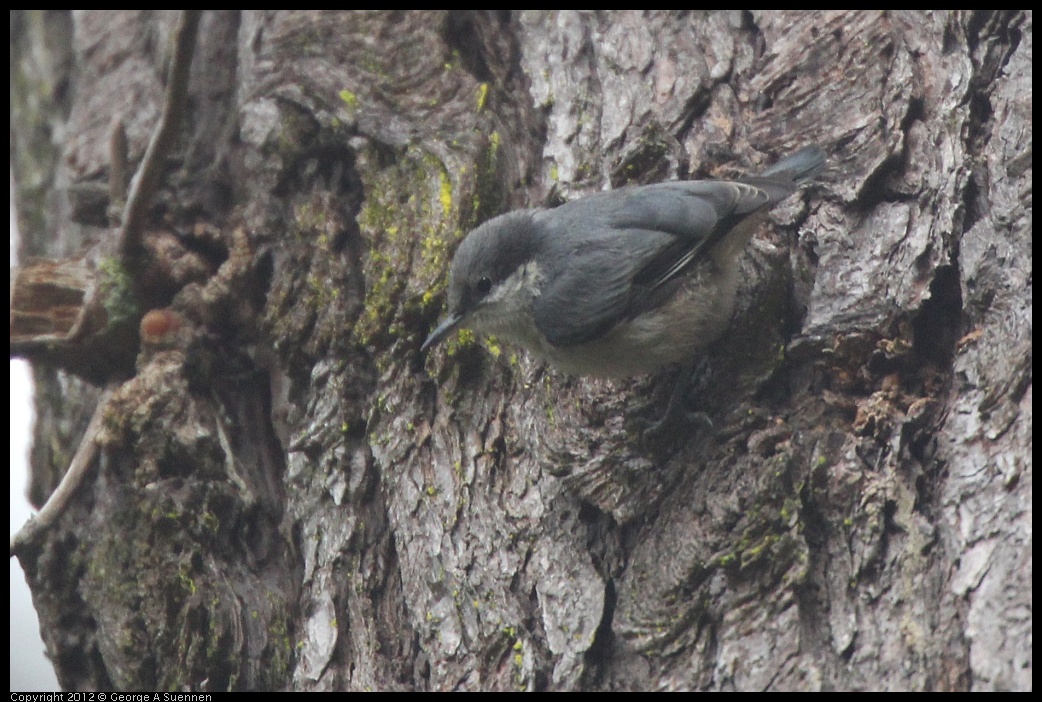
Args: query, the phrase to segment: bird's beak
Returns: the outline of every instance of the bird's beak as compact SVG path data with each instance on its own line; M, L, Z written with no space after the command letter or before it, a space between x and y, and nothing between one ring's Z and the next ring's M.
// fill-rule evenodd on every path
M425 352L431 347L441 341L457 328L463 320L464 315L457 313L450 315L438 325L435 329L428 337L421 347L421 353Z

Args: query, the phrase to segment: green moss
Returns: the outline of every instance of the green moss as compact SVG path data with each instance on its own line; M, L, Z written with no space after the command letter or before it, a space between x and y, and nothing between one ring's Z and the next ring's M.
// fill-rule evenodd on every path
M408 277L402 274L413 266L413 249L419 241L420 250L418 278L433 282L442 278L448 265L449 242L460 237L453 182L444 164L433 155L410 147L397 154L389 166L377 169L365 168L361 171L367 195L358 219L363 234L371 244L366 265L366 300L354 330L358 342L375 345L391 329L399 304L412 305L422 310L434 303L437 291L427 290L414 298L403 298ZM387 162L385 157L364 159L366 163Z
M268 664L268 678L271 683L268 687L275 689L289 679L293 658L293 646L289 633L289 628L285 615L290 609L282 599L269 592L269 600L271 604L270 613L273 618L269 625L269 646L270 654L267 658Z
M363 306L351 330L354 342L378 351L375 362L381 372L390 366L391 356L380 354L378 350L391 347L394 338L414 333L416 325L406 320L418 318L433 319L440 315L448 271L455 246L474 225L501 211L503 196L500 185L502 178L497 176L501 136L491 132L483 150L467 163L455 164L417 146L394 149L376 145L361 153L357 162L366 195L357 219L368 248L364 267L366 292ZM472 333L463 330L443 346L450 355L474 342Z
M352 112L356 111L359 105L359 101L357 95L353 92L344 88L338 95L343 102Z
M452 53L449 55L449 59L445 61L445 70L450 71L454 70L460 63L460 53L456 49L452 49Z
M182 562L180 565L178 573L178 580L184 590L190 595L194 595L197 591L197 587L194 580L189 573L190 564Z
M329 222L328 213L315 203L306 202L295 205L294 210L293 226L290 233L298 240L313 240L322 241L321 236L326 232Z
M445 216L448 217L452 215L453 205L453 200L452 183L445 168L439 169L440 191L440 200Z
M486 108L489 89L489 85L486 81L479 84L477 92L477 108L480 113Z
M134 290L134 283L133 278L119 259L112 257L102 258L99 264L99 270L101 274L100 289L102 296L102 305L106 312L109 326L136 321L140 313L138 302Z
M457 329L455 335L450 337L443 344L447 356L451 357L458 353L460 350L469 348L473 346L477 343L477 336L468 328L462 327Z

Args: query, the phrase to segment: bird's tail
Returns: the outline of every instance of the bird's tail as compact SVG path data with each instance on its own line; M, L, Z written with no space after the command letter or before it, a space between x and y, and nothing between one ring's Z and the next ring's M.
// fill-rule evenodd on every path
M804 147L782 159L762 172L759 177L766 178L783 178L790 179L799 184L814 177L822 171L827 160L825 152L819 146L813 145Z

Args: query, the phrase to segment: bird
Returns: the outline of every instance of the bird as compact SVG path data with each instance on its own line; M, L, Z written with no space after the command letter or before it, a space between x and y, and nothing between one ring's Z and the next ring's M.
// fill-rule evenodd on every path
M740 257L769 210L823 170L826 154L819 146L806 146L754 176L728 180L673 181L625 188L586 196L551 209L539 208L509 212L486 221L467 235L456 250L448 273L448 313L420 346L423 354L462 326L516 344L568 374L615 378L654 373L669 365L686 362L725 333L734 310Z

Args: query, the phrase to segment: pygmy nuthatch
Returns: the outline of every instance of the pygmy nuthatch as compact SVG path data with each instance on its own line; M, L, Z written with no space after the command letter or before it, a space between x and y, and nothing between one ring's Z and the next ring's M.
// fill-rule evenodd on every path
M819 147L803 148L756 176L732 181L678 181L626 188L585 197L554 208L510 212L483 223L462 241L452 261L448 286L448 316L429 336L420 350L425 351L460 326L507 339L571 374L619 377L654 372L667 365L690 360L694 352L716 340L728 327L735 303L739 257L770 208L793 193L800 183L819 173L827 159Z

